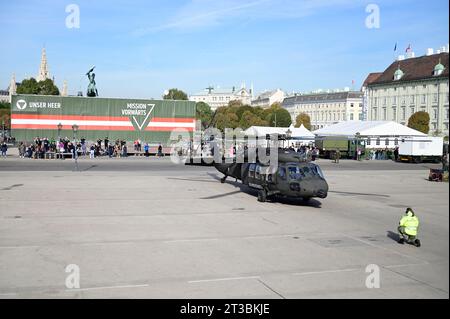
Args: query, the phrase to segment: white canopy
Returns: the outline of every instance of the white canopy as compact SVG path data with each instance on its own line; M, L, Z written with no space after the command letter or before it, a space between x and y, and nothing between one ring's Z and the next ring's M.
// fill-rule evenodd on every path
M266 134L286 134L286 132L288 128L278 127L273 127L255 126L251 126L251 127L244 131L245 135L252 136L266 136Z
M292 133L291 132L291 137L296 138L313 138L316 136L310 131L302 124L301 125L299 128L295 128L294 125L290 124L292 125L289 128L289 129Z
M347 121L328 126L315 131L313 133L319 136L346 136L353 137L358 133L362 136L427 136L427 135L419 131L410 128L404 125L391 121Z
M271 127L253 126L245 130L245 134L249 136L266 136L266 134L286 134L288 130L290 130L292 138L298 138L296 139L305 138L313 138L316 136L312 133L302 125L298 128L295 128L292 124L289 128L283 127Z

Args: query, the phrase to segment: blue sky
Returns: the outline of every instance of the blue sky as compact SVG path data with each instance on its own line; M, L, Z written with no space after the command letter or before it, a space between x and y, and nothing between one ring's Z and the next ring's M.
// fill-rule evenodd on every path
M357 89L369 72L383 71L392 61L394 44L398 43L397 54L402 54L409 43L416 55L423 55L427 47L437 48L449 42L449 0L399 0L393 1L327 0L194 0L100 1L0 0L0 88L7 88L12 72L18 81L31 76L36 77L39 68L41 49L45 43L51 73L60 89L65 78L68 82L69 94L75 94L79 90L86 91L87 79L83 76L91 66L96 65L96 79L100 96L111 97L160 98L166 88L177 87L189 93L195 93L210 85L225 87L239 86L242 82L253 83L256 93L267 89L280 88L288 92L351 87L353 79ZM72 3L78 5L80 12L80 28L67 28L65 22L67 15L65 8ZM366 6L372 3L378 5L380 12L380 28L367 28L365 24L367 15Z

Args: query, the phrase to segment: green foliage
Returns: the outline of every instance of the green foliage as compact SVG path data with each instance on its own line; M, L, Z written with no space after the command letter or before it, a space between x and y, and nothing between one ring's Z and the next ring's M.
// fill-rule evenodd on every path
M210 106L206 103L202 102L198 102L197 104L196 102L196 116L197 120L201 120L202 128L206 128L209 125L212 118L212 112Z
M5 129L9 129L10 127L10 122L11 118L10 109L1 108L0 111L0 125L5 124ZM1 130L1 125L0 128Z
M0 102L0 109L10 109L11 106L9 102Z
M290 114L286 109L282 108L280 104L278 103L274 103L270 108L266 110L266 118L265 118L268 123L269 126L276 127L289 127L292 123L291 115Z
M233 100L228 103L228 107L233 107L238 108L244 105L242 103L240 100Z
M248 111L251 113L252 113L253 108L249 105L242 105L237 108L236 115L237 115L239 119L241 119L244 113Z
M47 95L59 95L59 89L56 87L51 79L47 79L43 81L38 82L33 78L29 78L31 79L26 79L22 81L22 83L18 86L17 90L17 94L26 94Z
M310 117L309 115L305 113L300 113L296 118L296 122L295 127L299 128L302 124L309 130L311 130L311 122Z
M215 122L215 127L222 131L226 128L230 128L234 129L238 127L242 128L244 130L252 126L275 126L275 116L276 118L277 126L282 127L288 127L291 123L291 117L288 111L281 107L280 103L276 103L266 110L260 107L252 107L248 105L244 105L239 101L230 101L228 106L219 107L216 111Z
M162 97L166 100L188 100L188 97L186 93L176 88L173 88L168 91L168 93Z
M408 121L408 125L407 126L411 128L419 131L428 135L430 127L429 129L430 118L428 113L423 111L419 111L411 115L411 116Z
M252 126L267 126L267 122L251 111L248 110L243 113L241 118L240 119L239 123L239 127L245 130L248 128Z

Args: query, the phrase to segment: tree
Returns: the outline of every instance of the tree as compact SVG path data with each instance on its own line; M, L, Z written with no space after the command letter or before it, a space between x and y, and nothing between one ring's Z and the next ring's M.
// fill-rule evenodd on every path
M238 107L236 111L236 115L237 115L239 119L241 119L244 113L248 111L251 111L249 112L253 113L253 108L249 105L242 105Z
M4 124L5 125L5 129L9 129L10 128L11 116L10 109L2 108L0 110L0 125ZM4 128L0 127L0 130Z
M207 103L203 102L197 102L196 105L196 118L201 121L202 128L206 128L209 125L212 118L212 111L210 107Z
M311 130L311 122L310 117L308 114L304 113L300 113L296 118L296 122L295 127L299 127L303 124L304 125L306 129Z
M411 116L408 121L408 125L407 126L411 128L419 131L423 133L428 134L429 133L429 129L430 117L428 113L423 111L419 111L411 115Z
M168 93L162 97L166 100L188 100L188 97L186 93L176 88L173 88L168 91Z
M239 127L240 127L244 130L252 126L266 126L267 124L268 123L250 111L245 111L240 119L239 123Z
M51 79L46 79L46 80L38 82L33 78L23 80L21 84L17 88L17 94L24 94L47 95L59 95L59 89L56 87Z
M221 112L216 115L216 124L215 127L224 132L225 128L231 128L233 129L239 126L239 119L235 113L229 112L225 113Z
M282 108L280 104L279 103L275 103L269 108L264 111L265 115L265 119L269 126L284 127L289 127L292 123L291 115L290 114L286 109Z
M9 102L0 102L0 109L10 109L11 105Z

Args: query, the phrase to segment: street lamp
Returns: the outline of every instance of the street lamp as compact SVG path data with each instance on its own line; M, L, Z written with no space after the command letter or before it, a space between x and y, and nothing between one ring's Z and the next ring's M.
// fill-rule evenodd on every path
M289 128L286 132L286 138L288 141L288 147L290 147L290 145L289 145L292 133L292 132Z
M57 144L58 153L60 151L59 144L61 140L61 131L63 127L63 126L60 122L57 126L58 132L58 139L56 144Z
M359 148L359 144L360 134L358 131L355 135L356 139L355 142L356 146L355 144L356 160L360 161L358 160L360 160L358 152Z
M76 134L79 128L77 124L73 124L72 126L73 134L73 139L74 157L76 166L76 170L79 171L79 169L77 159L78 156L76 146Z

